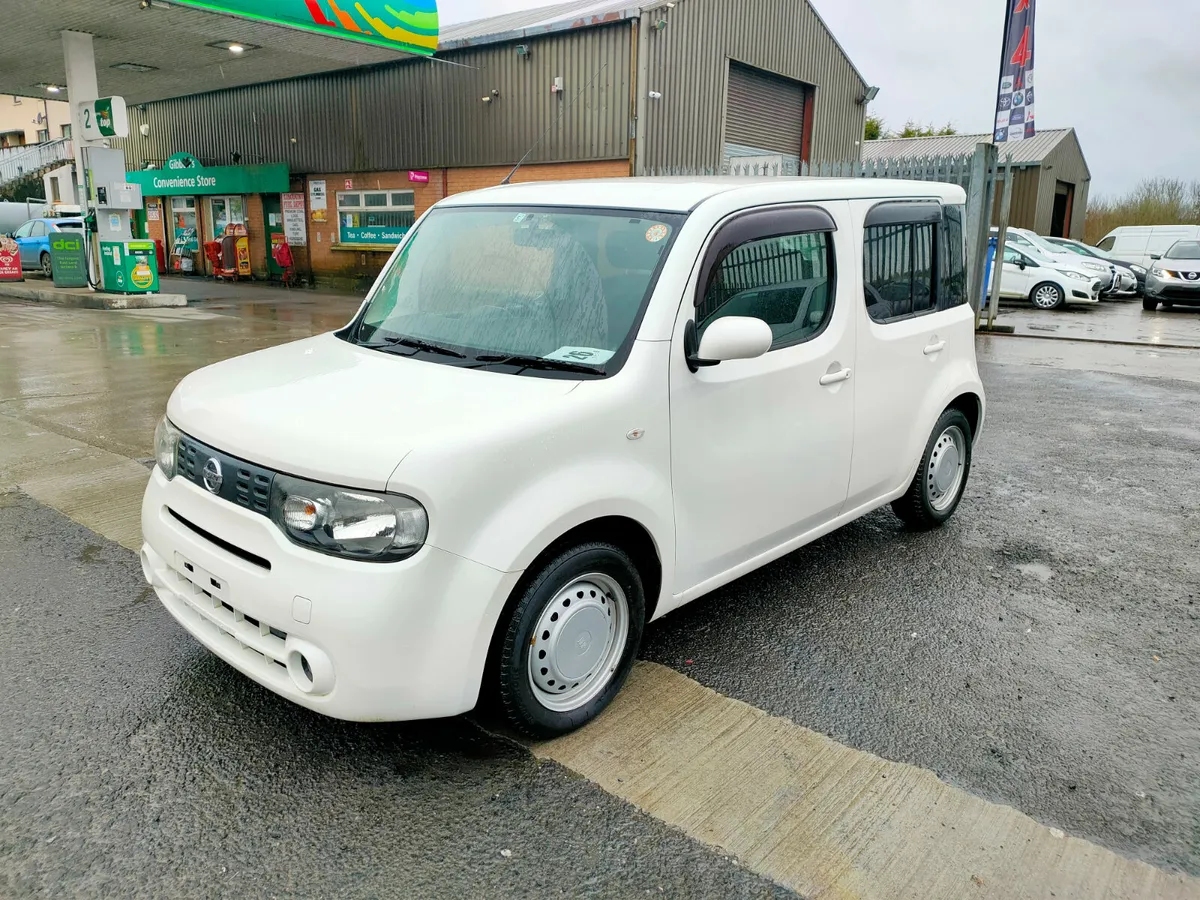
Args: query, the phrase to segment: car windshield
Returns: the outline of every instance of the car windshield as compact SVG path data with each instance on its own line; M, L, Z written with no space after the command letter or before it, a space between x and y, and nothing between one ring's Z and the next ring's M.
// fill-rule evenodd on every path
M1052 245L1057 249L1069 251L1081 256L1094 258L1096 255L1083 247L1076 244L1064 241L1051 241Z
M516 365L518 369L582 371L605 375L605 365L625 349L684 216L602 209L555 209L500 207L453 207L434 210L421 223L387 268L349 337L357 343L404 354L426 353L438 361L464 365Z
M1031 242L1022 234L1011 231L1006 234L1006 247L1017 247L1031 259L1043 265L1055 265L1055 261L1038 247Z
M1180 241L1175 244L1169 249L1165 255L1165 259L1188 260L1200 260L1200 242L1194 241Z

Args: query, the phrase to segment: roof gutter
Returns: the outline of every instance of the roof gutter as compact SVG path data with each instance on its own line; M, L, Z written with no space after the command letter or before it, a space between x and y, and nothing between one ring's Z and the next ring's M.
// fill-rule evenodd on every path
M462 50L481 46L519 41L536 37L601 26L640 18L641 10L635 7L628 9L608 12L601 15L587 16L475 37L439 41L438 51Z

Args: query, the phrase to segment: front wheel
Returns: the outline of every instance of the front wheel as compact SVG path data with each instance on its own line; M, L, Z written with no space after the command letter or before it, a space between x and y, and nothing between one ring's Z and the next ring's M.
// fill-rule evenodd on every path
M40 256L40 268L43 275L47 278L51 278L53 274L51 257L49 253L43 252Z
M1036 286L1031 294L1031 299L1034 305L1040 309L1051 310L1061 307L1065 302L1065 294L1059 286L1048 282Z
M568 549L540 569L523 592L508 621L499 658L498 677L499 699L507 718L516 729L535 739L553 738L579 728L602 712L619 692L633 666L644 629L645 599L641 576L629 556L615 545L591 543Z
M908 492L893 503L893 509L899 518L912 528L918 530L930 530L946 523L954 514L962 499L969 476L972 462L972 436L970 424L961 411L950 408L943 413L933 431Z
M1144 295L1142 302L1143 309L1147 311L1156 311L1159 305L1159 301Z

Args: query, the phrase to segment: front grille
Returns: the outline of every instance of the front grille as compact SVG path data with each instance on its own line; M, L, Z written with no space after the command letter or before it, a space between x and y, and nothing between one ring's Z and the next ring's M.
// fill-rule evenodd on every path
M264 516L269 515L271 489L275 475L273 471L252 464L231 456L184 435L180 440L178 450L178 474L187 480L223 499ZM204 484L204 469L210 459L214 459L219 463L222 474L222 482L218 490L213 492Z
M1200 282L1197 282L1196 288L1176 287L1168 286L1163 289L1160 295L1162 299L1183 301L1198 304L1200 304Z

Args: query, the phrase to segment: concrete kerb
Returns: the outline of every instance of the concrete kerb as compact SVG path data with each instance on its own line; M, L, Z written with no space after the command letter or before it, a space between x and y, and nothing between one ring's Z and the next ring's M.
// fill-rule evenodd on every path
M186 295L171 293L125 295L91 291L87 289L67 289L37 286L18 282L14 283L0 283L0 297L30 302L51 304L65 307L118 310L175 307L186 307L188 302Z

